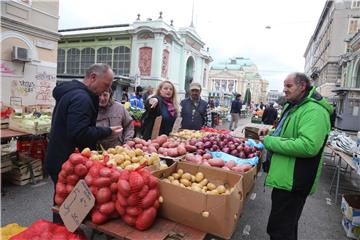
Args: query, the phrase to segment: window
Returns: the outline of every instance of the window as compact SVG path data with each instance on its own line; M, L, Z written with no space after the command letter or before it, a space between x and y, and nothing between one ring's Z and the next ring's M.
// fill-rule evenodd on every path
M162 65L161 73L161 77L166 78L168 77L168 68L169 58L169 54L170 54L168 50L164 49L166 50L163 50Z
M360 8L360 0L353 0L352 3L351 8Z
M112 49L108 47L102 47L97 50L97 63L101 63L108 64L111 68L112 64Z
M95 50L91 48L86 48L81 50L81 65L80 72L81 74L85 74L86 71L89 66L95 63Z
M121 75L128 76L130 72L130 49L127 47L123 46L119 46L114 49L114 57L113 68L115 75Z
M75 48L72 48L68 50L67 55L67 65L66 63L67 69L67 74L79 74L80 62L80 50Z
M65 73L65 50L63 49L58 49L57 62L57 73L60 74L61 74Z
M348 32L349 34L356 33L358 31L359 27L359 19L352 18L350 19L349 20L349 28Z

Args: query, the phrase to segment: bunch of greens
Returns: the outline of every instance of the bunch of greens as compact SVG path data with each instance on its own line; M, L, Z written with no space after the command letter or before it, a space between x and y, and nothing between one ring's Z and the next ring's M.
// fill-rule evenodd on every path
M131 107L128 109L129 113L135 121L140 121L145 111L146 110L135 107Z

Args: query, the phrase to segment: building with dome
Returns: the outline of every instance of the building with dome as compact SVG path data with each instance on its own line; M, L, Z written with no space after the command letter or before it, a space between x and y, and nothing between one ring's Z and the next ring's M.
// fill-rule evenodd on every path
M261 78L256 65L249 58L238 57L234 58L231 58L225 62L216 63L211 66L208 85L209 96L219 98L222 105L228 105L232 99L235 93L240 93L244 98L246 89L249 88L251 92L251 101L257 103L262 102L266 102L267 95L268 81Z
M202 40L193 26L176 29L173 22L167 23L162 19L162 12L156 20L151 19L141 20L140 16L131 24L120 24L116 25L60 30L62 36L59 42L57 75L59 81L77 78L83 78L85 69L93 63L107 63L113 68L118 85L114 95L118 100L124 87L132 88L139 85L145 87L150 85L156 87L162 80L169 80L173 82L177 90L180 99L184 98L191 82L197 82L201 84L204 90L202 94L207 97L207 81L209 74L209 65L212 59Z

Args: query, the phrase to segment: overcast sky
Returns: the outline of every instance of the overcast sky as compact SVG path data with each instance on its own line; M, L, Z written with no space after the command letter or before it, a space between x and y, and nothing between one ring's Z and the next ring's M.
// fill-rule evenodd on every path
M326 0L225 0L194 0L194 24L197 32L210 50L214 63L222 61L235 56L251 58L258 68L262 77L270 82L269 89L277 89L282 91L283 81L287 74L294 71L304 71L304 53L310 38L313 33L324 6ZM87 0L60 0L60 14L59 29L127 23L133 23L140 12L142 21L148 18L157 19L161 10L164 20L169 23L173 18L175 28L185 27L190 25L192 13L193 0L132 0L128 1L112 0L91 1ZM265 28L270 25L270 29Z

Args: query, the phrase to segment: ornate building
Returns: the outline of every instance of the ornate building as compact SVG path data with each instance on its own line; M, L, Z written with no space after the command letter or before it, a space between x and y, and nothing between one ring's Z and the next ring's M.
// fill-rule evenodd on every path
M18 0L14 1L1 1L1 58L0 62L1 70L1 100L4 105L29 105L42 104L53 105L52 91L56 83L56 63L57 43L60 37L58 33L58 26L59 4L58 0L50 1L39 1Z
M266 95L268 86L268 82L262 78L258 72L257 66L248 58L237 57L228 60L227 62L215 64L211 67L208 85L208 90L211 96L220 97L222 104L227 105L231 100L234 93L240 93L244 98L246 89L250 87L251 95L251 99L256 103L262 102L266 102Z
M209 64L212 60L208 51L204 49L205 44L198 35L193 27L187 27L176 30L172 20L170 24L164 22L161 12L157 20L148 19L142 22L139 14L136 22L129 24L60 30L63 35L59 43L58 66L58 78L66 78L74 75L79 78L83 77L84 71L86 67L93 63L106 63L113 67L116 78L122 79L123 85L140 85L144 87L151 85L155 88L162 80L169 80L173 82L176 88L180 98L184 98L191 82L199 82L204 88L203 95L207 96L206 87L209 69ZM134 80L134 84L130 81L126 83L125 79L129 80Z

